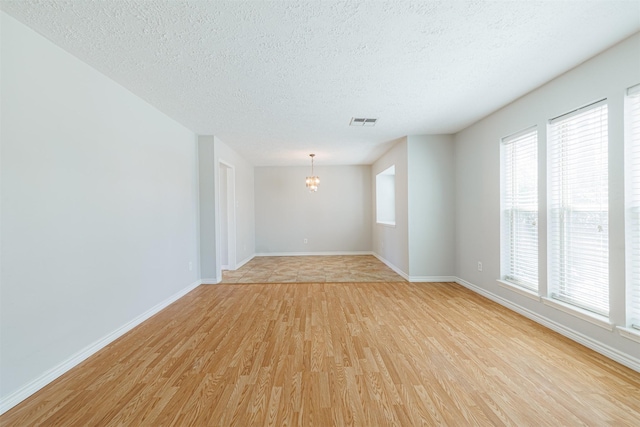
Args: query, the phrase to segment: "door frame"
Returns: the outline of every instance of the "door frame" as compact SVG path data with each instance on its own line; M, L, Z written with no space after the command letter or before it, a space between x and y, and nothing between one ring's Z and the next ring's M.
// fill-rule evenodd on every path
M222 257L221 252L218 259L221 270L225 267L229 270L235 270L237 265L236 258L236 211L235 188L235 167L231 164L219 158L218 165L218 174L226 173L226 185L223 189L219 178L218 192L219 196L218 210L219 226L219 233L217 238L221 251L226 251L227 255L227 264L223 267L221 263ZM226 249L222 247L222 230L226 231L227 241ZM221 214L221 209L226 209L226 225Z

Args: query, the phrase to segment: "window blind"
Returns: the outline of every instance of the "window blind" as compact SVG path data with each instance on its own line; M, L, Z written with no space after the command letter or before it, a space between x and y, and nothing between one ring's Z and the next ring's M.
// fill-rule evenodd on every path
M502 165L503 171L502 194L502 245L501 243L503 279L516 285L533 290L538 291L538 158L537 154L538 148L537 130L533 128L502 139Z
M640 329L640 84L629 89L626 101L626 115L625 120L627 133L626 140L627 194L627 216L626 220L627 234L628 267L627 267L629 307L630 313L630 326Z
M608 148L608 111L606 99L549 121L549 195L549 281L550 297L604 316L609 316L609 287Z

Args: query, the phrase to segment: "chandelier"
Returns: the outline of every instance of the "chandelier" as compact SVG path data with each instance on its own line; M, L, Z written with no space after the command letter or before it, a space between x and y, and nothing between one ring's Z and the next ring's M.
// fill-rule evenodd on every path
M315 154L310 154L311 160L311 176L307 176L306 179L306 186L309 190L311 192L316 192L318 188L319 182L320 182L319 177L314 175L314 170L313 168L314 164L314 160Z

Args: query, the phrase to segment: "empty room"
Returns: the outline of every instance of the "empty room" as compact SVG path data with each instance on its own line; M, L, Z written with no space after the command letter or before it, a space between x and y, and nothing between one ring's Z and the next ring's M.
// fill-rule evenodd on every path
M255 426L464 426L638 426L640 418L640 0L404 1L0 0L0 426Z

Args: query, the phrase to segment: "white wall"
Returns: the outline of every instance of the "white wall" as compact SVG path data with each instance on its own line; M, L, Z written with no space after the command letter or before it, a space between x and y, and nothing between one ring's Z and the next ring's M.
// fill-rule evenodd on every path
M373 209L371 191L371 166L315 166L314 171L321 178L318 192L310 193L303 182L310 172L310 167L255 167L256 251L261 254L343 253L371 251L371 221ZM309 243L304 243L305 237Z
M256 232L255 221L254 182L254 167L217 137L215 137L215 149L214 147L216 173L218 177L221 162L233 168L233 180L235 203L235 207L231 206L231 212L235 211L235 239L233 243L235 247L235 257L236 265L240 265L251 259L255 253L255 236ZM216 185L216 212L220 212L220 187ZM221 257L217 262L219 279L221 279ZM216 231L220 233L221 221L216 219ZM222 243L220 238L218 244ZM220 254L220 247L217 252Z
M0 395L3 403L92 345L198 281L196 148L195 135L120 86L7 15L1 12L1 183L1 220Z
M392 148L375 162L371 167L371 180L374 199L370 209L374 212L376 203L375 196L375 183L376 175L395 164L395 180L396 190L395 194L396 210L396 225L392 226L376 223L373 219L372 247L375 254L406 278L409 274L408 214L408 163L407 138L403 137L396 141Z
M455 184L453 139L451 135L416 135L400 138L391 149L377 160L372 166L372 175L374 206L376 201L376 175L395 164L395 175L396 222L395 226L377 223L374 217L373 232L373 246L375 254L409 281L448 281L455 277Z
M216 259L217 254L216 247L216 206L215 202L217 177L216 172L214 150L214 137L209 135L202 135L198 137L198 165L199 187L199 241L200 277L204 283L217 283L219 267L217 266Z
M546 218L546 126L549 119L603 98L608 98L609 114L609 180L611 320L618 325L624 325L625 317L624 295L625 291L623 165L623 100L626 88L640 82L640 34L631 38L599 55L459 133L455 137L456 199L456 266L457 276L480 291L523 310L531 317L535 317L564 332L592 347L599 346L599 351L609 351L611 356L640 366L640 344L620 336L616 330L610 331L499 286L496 282L500 274L500 185L499 142L502 137L534 125L538 126L540 146L539 152L540 250L540 286L542 295L546 295L547 283ZM483 272L477 270L477 261L483 262Z
M415 281L451 280L455 273L455 186L453 137L449 135L419 135L407 137L408 176L408 220L409 272L410 280Z

